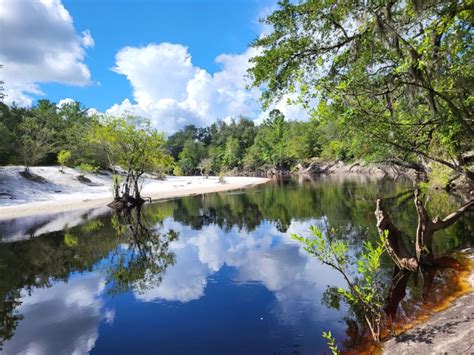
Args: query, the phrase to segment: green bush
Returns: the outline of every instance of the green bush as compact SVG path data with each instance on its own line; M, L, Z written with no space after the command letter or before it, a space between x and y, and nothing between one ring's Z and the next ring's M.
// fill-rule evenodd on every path
M345 148L343 142L337 141L331 141L326 145L324 146L321 155L324 159L344 160L346 155Z
M71 157L71 152L68 150L60 150L57 155L57 160L60 165L61 165L61 171L67 164L70 161Z
M98 171L99 167L93 166L89 164L85 163L81 163L80 165L75 168L77 169L84 172L89 173L94 173Z
M176 165L173 169L173 175L176 176L182 176L184 175L182 170L180 166L178 165Z
M359 257L355 260L349 251L349 246L347 242L336 239L333 231L324 232L314 226L310 226L312 236L308 237L292 234L292 238L298 241L304 245L304 250L324 264L328 265L340 273L347 282L348 289L342 288L328 288L336 291L334 297L342 298L353 310L355 314L362 314L364 322L368 326L374 341L379 342L381 326L384 315L383 306L384 296L382 291L383 287L383 282L380 276L380 265L381 257L385 250L385 244L388 233L382 234L377 242L373 243L367 241L363 242L363 249ZM352 278L349 269L349 265L357 265L358 277ZM330 342L330 346L335 346L335 342L329 332L322 335ZM332 352L338 348L331 348Z

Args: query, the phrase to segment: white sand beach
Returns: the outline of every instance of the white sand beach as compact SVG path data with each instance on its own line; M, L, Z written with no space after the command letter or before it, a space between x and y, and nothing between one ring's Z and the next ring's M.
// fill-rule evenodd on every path
M17 166L10 167L0 167L0 220L6 220L21 217L97 208L102 207L112 201L111 184L111 176L107 174L96 174L84 173L72 168L65 168L62 173L59 167L30 167L31 172L44 178L48 181L44 183L30 181L19 174L25 168ZM206 179L202 176L180 177L169 176L163 180L159 180L148 177L143 180L142 196L151 197L153 201L177 197L245 188L256 185L266 183L270 179L251 177L225 177L225 183L219 183L218 178L211 176ZM82 175L91 181L84 183L77 178Z

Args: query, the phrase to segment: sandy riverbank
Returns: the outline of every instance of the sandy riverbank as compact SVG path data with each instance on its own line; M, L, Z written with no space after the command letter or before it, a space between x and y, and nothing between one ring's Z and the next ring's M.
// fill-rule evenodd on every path
M0 167L0 220L6 220L21 217L103 207L112 200L110 176L97 174L84 174L74 169L66 168L62 173L58 167L31 167L32 172L44 178L48 182L42 183L34 182L24 178L18 173L24 169L21 167ZM200 176L192 177L168 177L162 181L150 178L146 178L143 183L143 196L151 197L153 201L177 197L239 189L269 182L267 178L243 177L225 177L225 184L219 183L217 177L210 177L206 179ZM79 174L84 176L91 182L87 183L81 182L78 178Z

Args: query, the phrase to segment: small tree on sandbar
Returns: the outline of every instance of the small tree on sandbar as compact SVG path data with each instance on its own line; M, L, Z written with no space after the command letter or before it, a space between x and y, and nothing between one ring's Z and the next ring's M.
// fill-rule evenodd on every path
M113 193L114 201L108 206L118 209L140 205L146 202L141 195L141 179L145 173L161 172L165 169L170 167L172 160L166 149L164 135L152 128L148 120L134 116L116 117L105 115L92 130L89 137L91 142L97 144L104 150L113 173ZM116 172L118 166L125 170L125 174L123 178Z
M37 117L27 117L18 125L18 138L16 148L18 155L25 167L24 172L29 174L29 168L42 161L53 148L51 141L52 134L53 134L52 130L48 129L45 124L41 123Z

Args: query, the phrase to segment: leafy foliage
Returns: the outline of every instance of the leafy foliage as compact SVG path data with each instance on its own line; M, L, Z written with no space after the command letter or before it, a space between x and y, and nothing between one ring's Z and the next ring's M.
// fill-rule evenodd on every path
M473 173L465 158L472 147L474 132L472 124L473 108L472 91L473 59L472 2L459 0L422 2L418 1L378 1L341 3L335 0L321 1L307 0L296 3L285 0L279 2L280 8L263 20L272 30L254 42L254 46L263 50L252 60L254 64L249 72L255 86L264 87L263 99L265 106L289 93L299 94L299 101L312 111L313 118L324 121L329 110L339 112L324 123L342 133L350 129L349 139L344 139L344 134L335 140L342 144L331 144L332 153L343 157L343 148L357 152L353 144L361 146L363 155L402 164L407 161L428 159L447 166L458 173L473 178Z
M68 150L61 150L58 152L57 159L58 163L60 164L62 168L67 165L67 164L71 158L71 152Z
M158 172L169 167L171 160L165 148L165 142L164 135L151 128L150 122L141 118L132 116L121 117L103 116L90 133L88 137L91 143L98 144L105 152L111 166L119 165L125 169L129 169L144 172Z
M91 164L85 163L81 163L80 165L76 167L79 170L83 172L89 173L93 173L97 171L98 171L99 167L93 166Z
M371 333L374 340L379 342L380 338L380 327L383 316L383 287L381 279L379 278L380 264L381 257L385 250L384 246L387 235L381 236L379 241L374 244L365 240L363 244L363 249L360 257L356 260L358 275L355 279L351 278L348 267L354 260L350 260L349 249L347 242L334 238L334 231L329 231L325 234L315 226L311 226L311 238L292 234L292 238L297 240L305 246L305 250L310 254L316 257L322 263L328 265L338 271L344 277L349 289L339 288L336 290L350 306L354 308L354 312L362 316Z
M323 338L325 338L331 351L332 355L336 355L340 354L340 353L336 344L336 341L334 337L332 336L331 331L325 332L324 330L322 333Z
M165 142L164 135L151 128L150 122L141 118L132 116L121 117L103 116L101 120L94 126L88 137L91 143L96 144L101 147L108 159L110 166L114 171L114 176L116 167L121 166L127 173L121 187L116 179L114 179L114 198L125 197L127 200L130 196L137 200L141 199L139 180L145 172L153 173L161 175L170 169L172 164L172 160L165 147Z
M21 133L18 141L17 150L18 155L21 161L26 168L26 171L31 166L36 164L46 157L47 153L51 150L51 143L52 131L43 124L35 117L26 117L20 124L18 128Z
M314 121L308 122L286 121L284 116L277 110L273 110L263 124L255 126L254 122L244 118L233 120L229 123L220 121L200 131L192 126L188 126L168 138L168 147L177 161L177 165L181 168L182 173L189 175L200 173L203 169L202 163L205 162L209 174L232 170L244 171L255 171L268 168L280 168L287 169L297 162L303 161L318 155L320 150L318 126Z
M2 144L0 148L0 164L23 164L27 165L38 164L53 164L57 162L57 153L62 150L69 151L71 155L68 165L75 166L84 162L97 166L106 167L107 161L101 151L87 141L88 132L96 121L97 117L89 115L86 110L78 103L72 103L58 107L53 103L47 100L39 100L37 105L31 108L9 107L0 102L0 134L2 134Z

